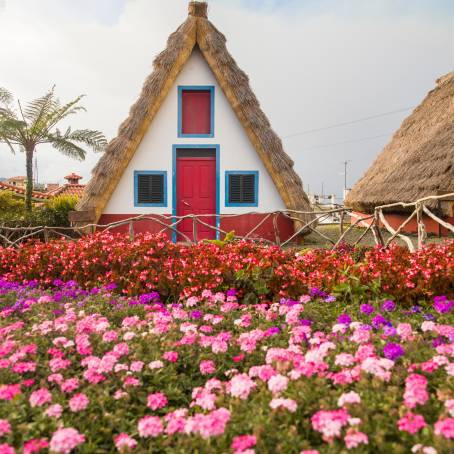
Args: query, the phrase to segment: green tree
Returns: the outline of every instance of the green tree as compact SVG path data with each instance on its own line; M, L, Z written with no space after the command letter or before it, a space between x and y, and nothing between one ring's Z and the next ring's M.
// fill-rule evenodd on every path
M84 96L79 96L67 104L62 104L54 92L54 87L42 97L28 103L23 108L19 100L17 109L13 109L12 102L13 98L10 92L0 86L0 143L5 143L14 154L16 146L26 155L26 169L27 181L25 203L27 211L31 211L32 207L33 175L33 157L38 145L47 143L52 145L55 149L69 157L79 160L84 160L87 152L83 147L87 147L96 152L100 152L104 150L107 143L103 134L99 131L85 129L73 131L69 126L64 132L57 128L57 124L69 116L85 110L79 103Z

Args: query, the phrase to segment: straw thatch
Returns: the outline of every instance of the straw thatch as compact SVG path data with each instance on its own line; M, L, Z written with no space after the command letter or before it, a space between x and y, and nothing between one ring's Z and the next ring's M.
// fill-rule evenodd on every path
M293 162L283 150L282 142L272 129L256 98L249 85L248 77L238 66L227 50L225 37L213 25L207 18L207 4L203 2L190 2L188 19L169 37L167 48L154 60L154 70L145 82L140 97L132 107L129 116L119 128L118 136L109 143L107 150L94 169L91 181L87 186L83 197L77 207L78 211L91 211L95 213L94 222L98 220L121 177L163 101L169 92L181 70L197 45L209 65L258 154L272 178L287 208L300 211L310 210L310 203L303 189L301 180L293 169ZM312 214L301 218L307 222L312 219Z
M361 179L354 187L346 199L346 205L361 212L372 212L375 206L399 202L412 202L427 196L454 193L454 71L437 80L437 87L430 92L424 100L403 123L390 142ZM451 215L452 201L450 202L433 202L427 205L437 210L440 214Z

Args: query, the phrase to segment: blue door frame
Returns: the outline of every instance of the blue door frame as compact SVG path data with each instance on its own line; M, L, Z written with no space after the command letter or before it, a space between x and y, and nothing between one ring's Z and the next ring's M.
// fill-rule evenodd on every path
M220 144L174 144L172 148L172 221L173 225L176 222L177 210L177 149L214 149L216 158L216 228L220 228ZM176 243L177 241L177 235L176 231L172 231L172 241ZM216 231L216 239L220 239L219 231Z

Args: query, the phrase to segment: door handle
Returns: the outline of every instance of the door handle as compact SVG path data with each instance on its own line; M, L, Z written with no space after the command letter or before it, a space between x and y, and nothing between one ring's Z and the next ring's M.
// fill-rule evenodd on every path
M190 207L190 204L184 200L182 200L182 203L187 206Z

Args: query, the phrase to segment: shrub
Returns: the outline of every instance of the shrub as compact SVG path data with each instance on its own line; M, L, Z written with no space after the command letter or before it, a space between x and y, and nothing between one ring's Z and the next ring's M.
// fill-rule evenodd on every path
M323 453L360 452L404 453L413 452L451 452L454 425L453 362L453 302L442 296L424 302L427 309L400 310L391 303L365 304L350 302L347 308L331 296L318 293L300 295L300 301L284 300L277 304L246 304L231 290L217 295L205 289L169 306L162 305L156 292L128 299L110 294L112 286L84 291L70 282L44 293L32 283L26 286L0 281L0 299L10 302L0 318L0 435L3 452L37 452L49 446L52 453L76 452L97 453L128 452L149 453L252 453L300 453L307 449Z
M55 279L72 280L87 288L103 283L108 284L114 281L123 294L134 295L155 290L169 300L178 300L179 297L199 292L203 289L225 290L231 287L237 288L252 301L283 297L296 298L314 286L329 291L337 289L351 298L366 294L372 297L378 292L385 292L404 302L412 303L419 298L436 294L452 295L454 291L454 241L428 246L413 254L404 248L393 246L386 250L375 248L366 251L358 263L355 250L330 251L324 250L310 250L303 253L260 245L245 241L228 243L223 246L202 243L192 246L173 244L160 235L139 235L132 241L125 235L100 232L75 241L55 240L45 243L38 242L30 243L16 249L0 247L0 273L12 280L37 280L43 284L51 284Z

